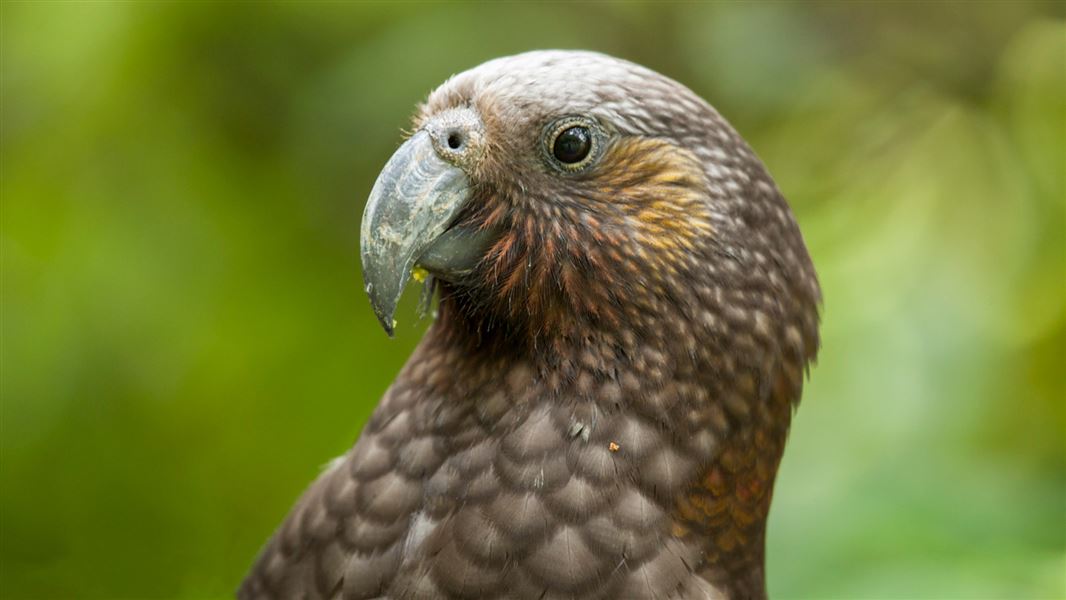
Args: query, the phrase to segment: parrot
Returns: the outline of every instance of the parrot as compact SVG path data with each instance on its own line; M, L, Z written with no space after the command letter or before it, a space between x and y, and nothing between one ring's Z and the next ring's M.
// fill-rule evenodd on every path
M793 212L756 153L718 112L685 85L632 62L589 51L541 50L491 60L446 80L417 107L408 137L388 160L370 191L359 234L365 293L386 334L393 335L399 298L414 277L436 301L435 318L349 450L318 476L262 550L236 595L242 599L474 598L567 599L766 598L765 537L773 486L792 420L820 344L821 292L813 264Z

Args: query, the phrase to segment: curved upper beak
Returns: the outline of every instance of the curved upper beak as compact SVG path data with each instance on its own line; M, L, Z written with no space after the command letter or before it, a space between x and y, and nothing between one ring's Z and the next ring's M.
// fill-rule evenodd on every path
M360 248L365 288L376 316L390 337L394 329L394 312L410 276L412 267L424 261L427 269L446 278L457 276L471 268L480 258L485 234L447 230L471 196L471 183L464 170L439 157L428 131L422 130L405 142L389 160L375 182L363 215Z

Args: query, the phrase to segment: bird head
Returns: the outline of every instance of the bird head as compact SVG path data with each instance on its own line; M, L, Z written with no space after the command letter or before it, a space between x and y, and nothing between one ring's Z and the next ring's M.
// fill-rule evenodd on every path
M639 65L592 52L539 51L493 60L449 79L429 96L414 118L413 133L390 159L373 187L362 224L361 250L366 288L378 319L391 335L395 308L413 270L425 269L440 286L442 312L468 329L542 345L620 329L655 339L690 338L696 324L715 335L738 335L738 319L751 334L793 338L801 347L816 344L818 283L793 216L761 163L732 127L702 99L681 84Z

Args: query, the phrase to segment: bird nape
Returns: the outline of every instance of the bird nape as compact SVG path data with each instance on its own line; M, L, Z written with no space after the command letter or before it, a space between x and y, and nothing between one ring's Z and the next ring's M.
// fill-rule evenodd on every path
M733 128L712 107L681 84L635 64L590 52L539 51L493 60L449 79L419 107L411 135L388 162L370 194L360 233L363 274L373 310L391 335L395 306L414 269L427 270L439 296L438 317L382 399L352 450L320 475L266 546L237 594L242 598L764 598L764 536L774 479L807 368L817 352L820 293L814 269L791 211L761 162Z

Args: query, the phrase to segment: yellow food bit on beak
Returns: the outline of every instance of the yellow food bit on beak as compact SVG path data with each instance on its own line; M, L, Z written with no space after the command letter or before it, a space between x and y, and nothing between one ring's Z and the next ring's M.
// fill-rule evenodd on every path
M412 268L411 274L413 279L414 279L420 283L424 283L429 274L425 269L415 266L417 267Z

